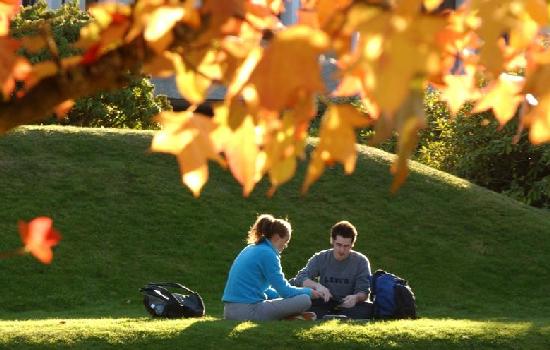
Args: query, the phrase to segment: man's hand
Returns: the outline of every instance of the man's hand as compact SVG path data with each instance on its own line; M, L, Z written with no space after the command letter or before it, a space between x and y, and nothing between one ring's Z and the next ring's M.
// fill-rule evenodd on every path
M312 288L312 292L311 299L315 299L322 298L322 297L321 293L316 290Z
M329 289L324 286L320 284L318 284L315 288L315 290L319 292L324 301L324 302L328 302L332 297L332 295L329 290Z
M346 308L350 308L354 307L357 303L357 300L358 296L356 295L348 295L343 299L341 304L339 305L342 307Z

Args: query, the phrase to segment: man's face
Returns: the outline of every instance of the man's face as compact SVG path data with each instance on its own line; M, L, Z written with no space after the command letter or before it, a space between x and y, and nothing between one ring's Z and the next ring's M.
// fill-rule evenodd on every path
M353 238L345 238L337 234L336 238L331 241L333 248L333 253L336 260L341 261L347 258L350 254L350 252L353 246L352 239Z

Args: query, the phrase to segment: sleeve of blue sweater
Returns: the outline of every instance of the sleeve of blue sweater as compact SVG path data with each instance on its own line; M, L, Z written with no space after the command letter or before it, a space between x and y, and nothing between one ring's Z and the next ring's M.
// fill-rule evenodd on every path
M311 288L303 287L305 288L295 287L291 286L285 278L282 269L280 258L275 252L266 254L262 255L261 265L267 280L273 289L275 289L280 296L284 298L292 297L303 294L311 296L312 292Z

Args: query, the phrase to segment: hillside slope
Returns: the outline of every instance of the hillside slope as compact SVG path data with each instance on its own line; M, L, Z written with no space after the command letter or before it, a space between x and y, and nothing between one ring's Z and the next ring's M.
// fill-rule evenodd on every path
M144 315L138 288L150 281L178 281L200 292L205 299L208 314L221 316L221 295L226 275L232 260L244 244L245 233L259 212L288 217L293 226L293 240L283 256L283 267L288 277L294 274L314 251L328 247L329 228L338 220L351 220L360 231L356 248L370 257L372 269L382 268L407 278L416 292L421 316L485 318L507 317L520 318L544 317L550 313L547 297L550 293L550 212L532 208L444 173L413 163L411 176L397 195L390 195L389 154L362 146L356 172L346 177L340 167L328 169L307 195L301 196L299 192L305 168L303 164L293 182L282 187L272 200L265 197L268 183L262 182L248 199L242 198L241 189L232 177L212 164L210 179L201 197L196 199L180 184L177 164L172 156L148 153L152 132L52 127L26 127L0 138L0 233L0 252L20 246L16 223L19 218L27 220L39 215L51 216L63 236L50 266L42 265L29 256L0 261L0 285L9 287L7 297L0 300L0 318L31 317L42 314Z

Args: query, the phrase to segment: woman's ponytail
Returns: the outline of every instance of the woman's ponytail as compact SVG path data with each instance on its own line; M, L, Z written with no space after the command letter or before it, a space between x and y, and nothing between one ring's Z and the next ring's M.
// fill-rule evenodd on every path
M289 235L291 231L291 227L289 222L285 220L281 219L275 219L272 215L268 214L262 214L257 217L255 222L248 232L247 243L252 244L257 244L264 238L271 239L275 233L281 237L285 237Z

